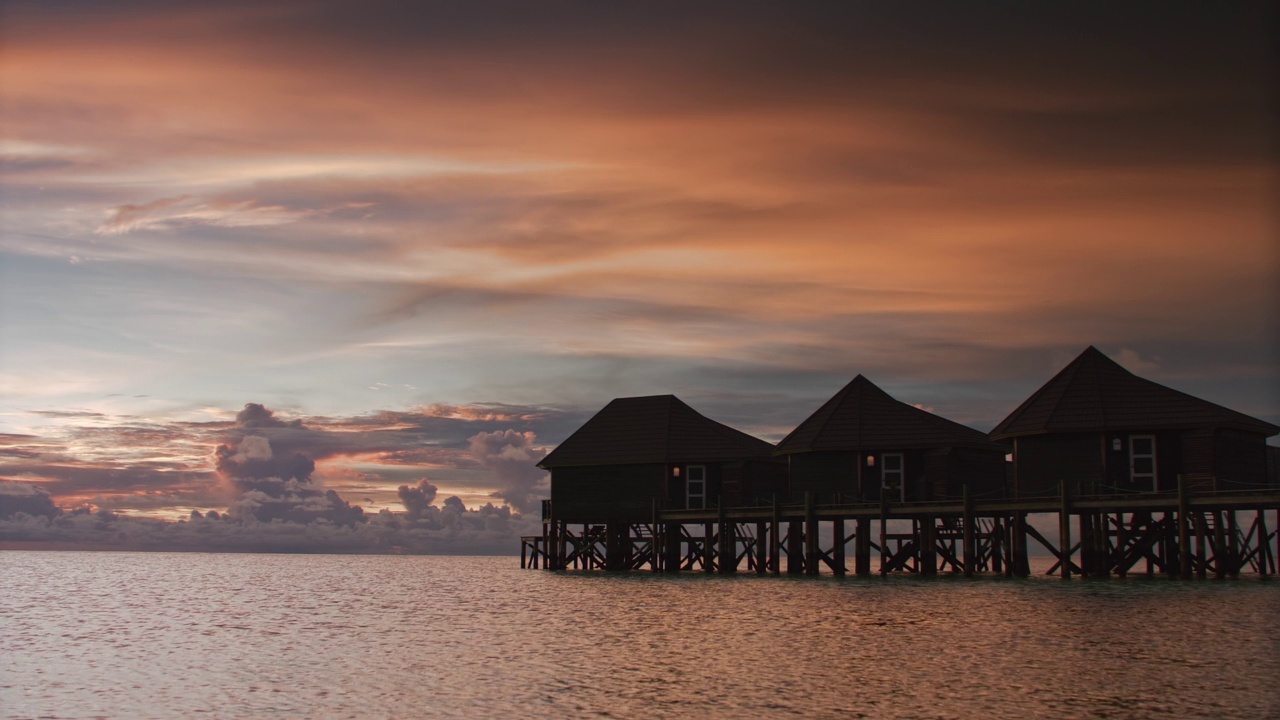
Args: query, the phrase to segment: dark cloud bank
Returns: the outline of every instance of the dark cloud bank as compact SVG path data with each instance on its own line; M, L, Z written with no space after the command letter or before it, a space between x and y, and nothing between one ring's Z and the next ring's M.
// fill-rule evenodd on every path
M306 426L299 420L284 421L262 405L249 402L213 452L217 489L227 501L226 511L195 512L177 522L127 516L86 506L73 509L59 507L50 493L35 483L0 478L0 546L96 549L294 552L510 554L518 551L520 535L540 532L540 521L534 511L545 488L545 474L533 466L547 451L534 445L535 433L513 429L484 431L469 435L464 453L471 463L488 470L496 487L491 496L509 503L468 508L454 495L437 504L438 488L425 477L397 491L406 512L368 513L314 481L315 456L326 457L368 449L392 452L405 450L373 433L341 433ZM422 419L447 411L481 423L500 422L510 418L510 412L477 413L474 409L432 408Z

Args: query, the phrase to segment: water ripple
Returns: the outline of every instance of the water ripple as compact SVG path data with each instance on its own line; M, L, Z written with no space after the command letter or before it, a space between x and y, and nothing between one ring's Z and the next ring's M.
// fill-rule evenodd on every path
M308 716L320 718L524 716L528 717L1181 718L1263 718L1279 716L1280 583L1255 581L1182 583L1134 578L1123 581L781 578L578 574L520 571L512 558L0 552L0 714L8 718Z

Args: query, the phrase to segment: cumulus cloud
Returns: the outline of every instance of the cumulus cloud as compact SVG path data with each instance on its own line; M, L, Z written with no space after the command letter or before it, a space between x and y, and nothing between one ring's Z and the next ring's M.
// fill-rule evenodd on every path
M535 510L538 496L549 493L548 473L536 467L536 463L547 455L547 448L535 446L536 434L529 431L524 432L509 429L477 434L470 438L470 452L475 459L492 472L494 482L500 487L491 495L503 500L521 512L527 513Z
M435 554L513 554L518 550L520 536L539 532L539 521L490 504L469 510L453 497L442 509L432 506L424 520L409 521L403 513L384 512L367 517L364 522L342 525L321 519L303 523L283 519L261 522L247 516L235 517L213 511L206 514L194 513L178 522L123 516L104 511L94 512L84 508L50 517L18 512L0 519L0 547L47 547L90 546L98 548L181 551L391 553Z
M298 419L287 421L277 418L274 412L261 404L249 402L244 407L236 416L236 423L238 427L246 429L268 427L302 427L302 422Z
M62 510L55 505L49 493L31 483L26 483L0 480L0 519L10 518L20 513L30 516L48 518L52 518L62 514Z
M249 434L232 443L220 444L215 451L217 472L236 495L227 508L232 518L247 517L259 522L283 521L302 523L325 521L340 525L356 524L363 520L363 508L352 506L332 490L324 491L314 486L311 476L315 468L314 461L298 452L276 454L265 436ZM237 419L240 427L253 428L276 426L273 414L262 406L250 403Z
M415 486L401 485L398 489L398 496L402 505L406 511L406 516L411 520L420 520L426 515L438 492L438 488L425 478L421 478Z
M53 423L34 433L0 435L0 542L94 543L98 547L299 551L515 553L520 535L538 533L537 499L546 489L545 474L533 466L547 452L538 442L540 432L558 439L580 420L574 413L539 406L439 404L346 417L286 416L260 403L248 403L231 417L211 422L158 422L98 413L89 418L37 413L34 417ZM351 504L344 495L355 492L370 505L384 507L398 500L405 512L373 511ZM495 498L491 503L449 493L450 484Z

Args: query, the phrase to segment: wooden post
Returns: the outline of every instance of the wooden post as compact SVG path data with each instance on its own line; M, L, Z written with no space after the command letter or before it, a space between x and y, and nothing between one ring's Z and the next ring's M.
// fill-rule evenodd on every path
M800 574L804 572L803 542L803 520L793 520L788 521L787 540L787 574Z
M778 497L775 493L773 497L773 504L771 521L770 540L768 553L769 561L769 568L773 575L777 575L780 573L781 525L781 515Z
M868 576L871 572L871 517L862 516L856 519L855 556L855 573L859 576Z
M756 522L755 573L762 575L766 573L768 568L768 522L760 520Z
M885 495L884 488L881 488L880 511L880 526L879 541L880 549L880 573L882 576L888 574L888 557L887 528L887 503Z
M1123 512L1117 512L1115 516L1116 534L1116 545L1114 550L1110 555L1109 564L1114 565L1118 577L1123 578L1127 577L1128 564L1125 551L1129 541L1129 533L1128 526L1125 522Z
M1084 577L1092 577L1096 572L1094 568L1094 544L1091 514L1087 512L1080 512L1078 516L1078 526L1080 538L1080 567Z
M1016 512L1014 519L1014 536L1011 548L1014 553L1012 558L1014 566L1014 574L1019 577L1025 577L1030 574L1025 523L1026 523L1026 514L1022 512Z
M611 571L621 570L622 563L620 541L618 537L618 527L615 521L610 520L606 522L605 529L605 569Z
M704 534L702 544L702 570L705 574L714 572L714 568L715 562L714 558L715 550L714 544L715 534L715 523L703 522L703 528Z
M845 549L844 522L843 518L836 518L832 521L833 555L833 573L838 576L842 576L847 572L845 564Z
M1214 548L1214 554L1215 578L1220 580L1225 578L1227 573L1227 567L1226 556L1227 552L1223 513L1215 509L1212 513L1214 520L1214 533L1215 537Z
M918 537L918 552L920 560L920 573L925 576L933 576L937 574L936 529L936 519L928 514L920 519L920 531Z
M547 550L548 556L546 565L548 569L555 570L563 570L563 544L561 536L561 522L553 519L550 524L549 543Z
M719 511L719 530L720 534L718 570L722 574L732 574L737 572L737 551L736 524L726 520L724 505L721 505Z
M962 519L963 527L963 573L965 577L971 577L975 574L976 554L974 526L975 519L973 513L969 487L966 483L963 487L963 515Z
M818 564L819 553L818 540L818 525L816 518L813 498L811 492L805 492L805 517L804 521L805 533L805 540L804 569L806 575L817 575L819 571Z
M1102 577L1109 578L1114 570L1112 536L1113 535L1111 518L1109 513L1103 512L1097 515L1099 547L1098 552L1103 573Z
M1227 514L1228 542L1228 553L1229 563L1228 572L1231 577L1238 577L1241 564L1241 559L1242 555L1239 544L1239 534L1237 524L1237 512L1231 509Z
M1196 535L1196 556L1198 561L1196 568L1196 576L1202 579L1207 576L1208 561L1207 550L1207 539L1206 522L1202 511L1196 510L1193 515Z
M1259 509L1257 512L1257 517L1256 521L1258 536L1258 544L1257 551L1259 574L1260 578L1264 579L1268 577L1270 573L1270 539L1266 523L1265 510Z
M992 519L991 544L991 552L992 572L998 575L1004 575L1003 550L1002 543L1004 538L1003 527L1003 518L997 516Z
M1069 580L1071 576L1071 544L1070 521L1070 506L1067 494L1065 481L1060 481L1060 505L1059 528L1060 574L1061 580Z
M664 573L678 573L681 569L682 557L681 547L682 543L682 524L667 522L664 527L664 558L662 562Z
M657 573L661 571L663 548L660 542L660 533L658 520L659 510L659 502L656 498L651 502L652 523L651 528L650 551L650 568L652 572Z
M1187 488L1182 474L1177 474L1178 506L1177 516L1180 575L1183 580L1192 578L1191 550L1188 524L1189 500Z

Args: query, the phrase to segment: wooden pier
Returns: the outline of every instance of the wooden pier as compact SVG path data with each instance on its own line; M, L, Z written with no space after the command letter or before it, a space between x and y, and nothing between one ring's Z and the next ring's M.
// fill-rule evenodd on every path
M838 497L817 498L807 493L803 502L687 510L654 509L650 523L578 524L558 520L548 500L544 508L543 535L522 537L521 568L719 573L871 575L892 573L1027 576L1030 572L1028 556L1036 544L1056 560L1047 572L1067 580L1074 575L1101 578L1141 574L1187 579L1235 577L1245 572L1264 577L1276 575L1280 536L1280 489L1189 492L1181 482L1177 492L1074 497L1063 491L1056 497L973 500L967 496L958 501L865 503ZM1056 529L1044 530L1056 515Z

